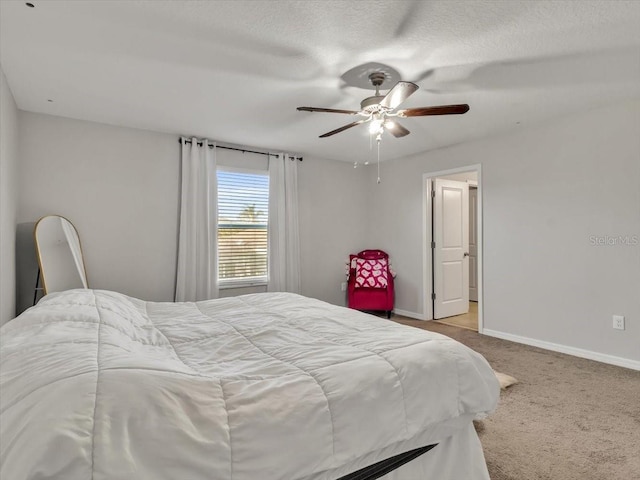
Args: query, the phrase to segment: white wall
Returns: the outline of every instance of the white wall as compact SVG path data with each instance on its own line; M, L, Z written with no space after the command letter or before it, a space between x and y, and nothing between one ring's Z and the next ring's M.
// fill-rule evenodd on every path
M345 266L350 253L356 253L366 248L372 248L367 240L365 229L366 216L369 209L367 202L368 178L361 169L354 169L350 163L306 157L299 171L299 205L301 248L301 294L313 297L338 305L346 305L346 294L340 290L341 283L346 281Z
M382 183L372 189L370 210L380 221L368 233L381 248L389 250L398 274L396 308L421 314L424 308L422 260L422 174L431 172L482 163L484 234L484 328L493 332L640 362L640 245L592 246L592 236L640 236L640 102L636 100L561 119L536 127L382 164ZM612 314L626 315L627 329L623 332L612 329Z
M15 249L18 185L18 110L4 73L0 66L0 325L11 319L15 316L16 293L15 258Z
M43 215L57 213L69 218L78 229L85 255L89 287L114 290L147 300L172 301L174 293L179 202L180 150L177 136L25 112L20 112L21 150L21 176L19 200L19 222L33 222ZM344 304L344 293L340 291L340 284L344 279L344 261L350 252L362 248L365 207L365 176L347 163L306 157L299 167L301 267L302 294L338 304ZM220 150L219 163L246 168L266 168L266 157ZM221 290L221 296L260 291L255 289Z
M25 112L19 112L20 156L19 222L33 222L46 214L60 214L69 219L77 228L83 247L89 286L94 288L115 290L148 300L170 300L174 296L179 193L179 144L176 136Z

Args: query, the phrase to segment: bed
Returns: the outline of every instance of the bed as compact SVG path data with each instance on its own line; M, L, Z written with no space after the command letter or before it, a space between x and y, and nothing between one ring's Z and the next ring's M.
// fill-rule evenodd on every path
M54 478L69 480L130 479L336 480L342 478L367 478L367 468L425 447L430 450L380 478L387 479L489 480L483 454L471 420L491 413L497 406L499 386L492 369L481 355L442 335L399 325L383 319L290 293L254 294L195 303L163 303L147 302L110 291L74 290L46 295L36 306L1 327L0 404L0 478L15 480Z

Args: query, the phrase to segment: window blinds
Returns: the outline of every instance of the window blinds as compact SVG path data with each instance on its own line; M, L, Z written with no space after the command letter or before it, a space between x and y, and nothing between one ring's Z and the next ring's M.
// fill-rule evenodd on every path
M269 173L223 170L217 170L218 188L218 276L221 284L228 283L267 282L268 247L267 240L269 192Z

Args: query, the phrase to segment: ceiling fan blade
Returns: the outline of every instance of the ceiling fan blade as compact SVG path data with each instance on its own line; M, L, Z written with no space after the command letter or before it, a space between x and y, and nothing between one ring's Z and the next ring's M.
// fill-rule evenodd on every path
M336 134L353 127L366 122L370 120L368 119L364 119L346 125L335 130L326 133L320 136L319 138L324 138Z
M345 114L356 115L360 113L359 111L348 110L334 109L327 108L307 107L297 107L297 111L319 112L334 113L340 113Z
M400 110L396 114L400 117L428 116L437 115L444 115L463 114L469 111L469 105L465 104L459 104L455 105L449 105L429 107L423 107Z
M393 121L387 121L384 125L385 129L386 129L393 135L397 138L401 138L407 135L411 132L410 131L398 123Z
M393 109L397 107L418 89L418 85L411 82L400 81L390 90L380 103L381 106Z

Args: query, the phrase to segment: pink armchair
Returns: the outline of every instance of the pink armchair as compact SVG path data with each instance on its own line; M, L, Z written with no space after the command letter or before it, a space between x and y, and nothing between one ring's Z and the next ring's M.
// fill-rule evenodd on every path
M351 254L349 258L348 299L348 307L359 310L385 311L389 319L394 306L394 279L390 269L388 254L381 250L364 250L356 254Z

